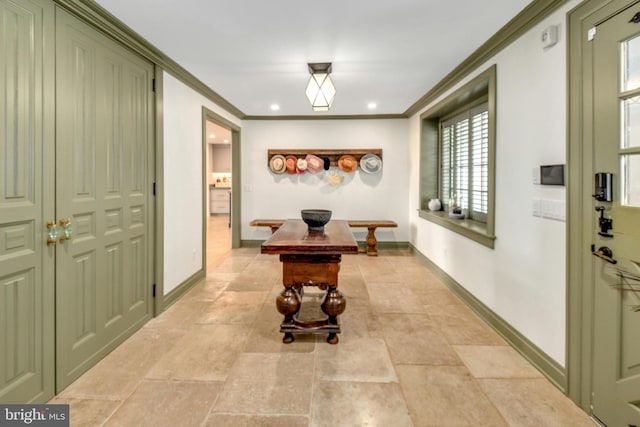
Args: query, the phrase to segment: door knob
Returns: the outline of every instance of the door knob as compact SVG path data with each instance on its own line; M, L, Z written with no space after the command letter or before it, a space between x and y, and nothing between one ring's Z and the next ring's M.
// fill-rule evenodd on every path
M617 264L617 260L613 259L613 254L611 249L605 246L601 246L597 251L592 250L592 254L603 260L612 264Z
M48 232L47 239L46 244L47 242L47 246L55 246L58 236L58 232L56 224L52 221L48 221L46 225L47 227Z
M72 236L73 230L71 223L69 219L62 219L58 222L62 228L62 236L60 236L60 243L63 243L68 240L71 240Z

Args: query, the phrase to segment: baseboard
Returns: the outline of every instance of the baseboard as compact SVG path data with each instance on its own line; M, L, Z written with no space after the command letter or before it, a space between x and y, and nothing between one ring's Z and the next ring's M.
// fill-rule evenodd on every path
M405 242L383 241L378 241L376 247L377 249L382 250L409 250L410 246L409 242ZM363 241L358 241L359 246L363 248L367 248L367 243Z
M433 262L410 244L410 248L417 258L455 294L514 348L554 384L559 389L566 394L567 386L566 369L550 357L532 342L478 299Z
M172 305L176 302L198 283L206 277L205 270L199 270L163 297L162 313L163 312Z
M243 248L259 248L261 245L266 240L241 240L240 243L240 247Z

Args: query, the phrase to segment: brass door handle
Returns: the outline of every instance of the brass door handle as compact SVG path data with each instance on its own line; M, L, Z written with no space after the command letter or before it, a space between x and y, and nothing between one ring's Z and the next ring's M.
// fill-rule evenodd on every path
M68 240L71 240L73 232L73 229L71 223L69 219L60 219L59 224L62 228L62 234L60 237L60 243L63 243Z
M609 263L613 264L617 264L617 260L613 259L612 256L613 255L611 249L605 246L602 246L604 247L600 247L597 251L592 251L593 255L598 257Z
M48 221L46 224L48 232L47 236L47 240L46 242L47 246L55 246L58 236L58 232L56 224L52 221Z

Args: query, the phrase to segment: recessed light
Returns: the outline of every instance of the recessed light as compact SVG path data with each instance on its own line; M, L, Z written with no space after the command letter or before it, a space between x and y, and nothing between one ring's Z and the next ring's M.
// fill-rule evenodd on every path
M273 111L278 111L280 108L281 107L277 104L271 104L270 109Z
M369 102L367 105L367 106L369 109L373 109L377 108L377 104L374 102Z
M215 138L215 134L211 134L210 133L209 138L214 139Z
M226 139L222 142L227 143L229 143L229 141L230 140Z

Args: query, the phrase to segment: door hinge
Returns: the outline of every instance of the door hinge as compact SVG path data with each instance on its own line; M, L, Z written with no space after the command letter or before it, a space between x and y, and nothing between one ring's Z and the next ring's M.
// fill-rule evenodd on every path
M156 284L153 284L152 287L152 297L154 297L155 299L156 295Z
M152 79L152 91L155 92L156 90L156 79L154 79L156 78Z
M156 195L156 184L157 183L153 182L153 187L152 191L154 196Z

